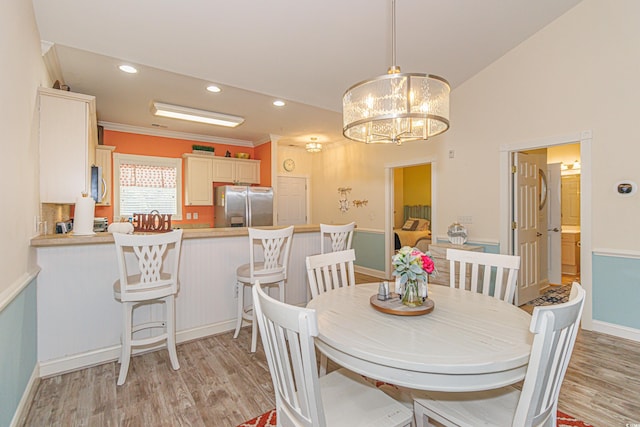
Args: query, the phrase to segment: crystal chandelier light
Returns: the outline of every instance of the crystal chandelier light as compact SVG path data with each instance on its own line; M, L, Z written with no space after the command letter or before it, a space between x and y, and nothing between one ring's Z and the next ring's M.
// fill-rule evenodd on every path
M312 137L310 142L305 144L306 151L313 153L320 152L322 149L322 144L317 142L317 138L316 137Z
M395 20L395 0L392 0L392 65L388 70L387 74L355 84L346 91L343 97L343 135L351 140L368 143L394 143L399 145L406 141L423 140L442 133L449 129L449 101L450 87L447 81L439 76L417 73L400 73L400 67L396 65Z

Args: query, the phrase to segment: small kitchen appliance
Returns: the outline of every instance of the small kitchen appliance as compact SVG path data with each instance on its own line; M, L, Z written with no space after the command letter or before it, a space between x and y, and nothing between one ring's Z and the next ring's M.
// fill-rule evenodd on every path
M94 222L93 231L96 232L106 232L108 229L108 218L106 217L96 217L94 218Z
M64 221L56 222L56 233L61 234L65 234L70 232L73 228L73 221L71 220L68 220Z

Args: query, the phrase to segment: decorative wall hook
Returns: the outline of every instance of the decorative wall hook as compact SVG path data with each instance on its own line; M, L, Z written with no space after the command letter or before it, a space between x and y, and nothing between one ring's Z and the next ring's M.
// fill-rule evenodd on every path
M368 200L364 199L366 200L353 200L352 202L353 206L357 208L367 206L368 202Z

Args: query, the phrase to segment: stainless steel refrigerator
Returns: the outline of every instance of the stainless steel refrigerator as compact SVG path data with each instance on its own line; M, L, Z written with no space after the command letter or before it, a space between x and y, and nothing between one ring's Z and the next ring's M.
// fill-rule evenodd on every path
M228 185L215 188L214 227L240 227L269 226L273 225L273 189L270 187L257 187L245 186Z

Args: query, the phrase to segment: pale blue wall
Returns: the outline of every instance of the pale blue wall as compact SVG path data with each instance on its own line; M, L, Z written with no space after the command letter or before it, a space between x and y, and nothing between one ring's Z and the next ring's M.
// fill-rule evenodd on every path
M0 426L9 426L12 419L29 381L37 362L36 301L36 280L34 279L19 295L14 298L5 309L0 312Z
M385 247L384 234L377 232L369 232L355 229L352 246L356 254L356 265L380 271L385 271L385 262L384 258L385 254Z
M593 283L592 287L593 307L593 320L597 320L637 329L640 329L640 259L598 255L593 255Z

